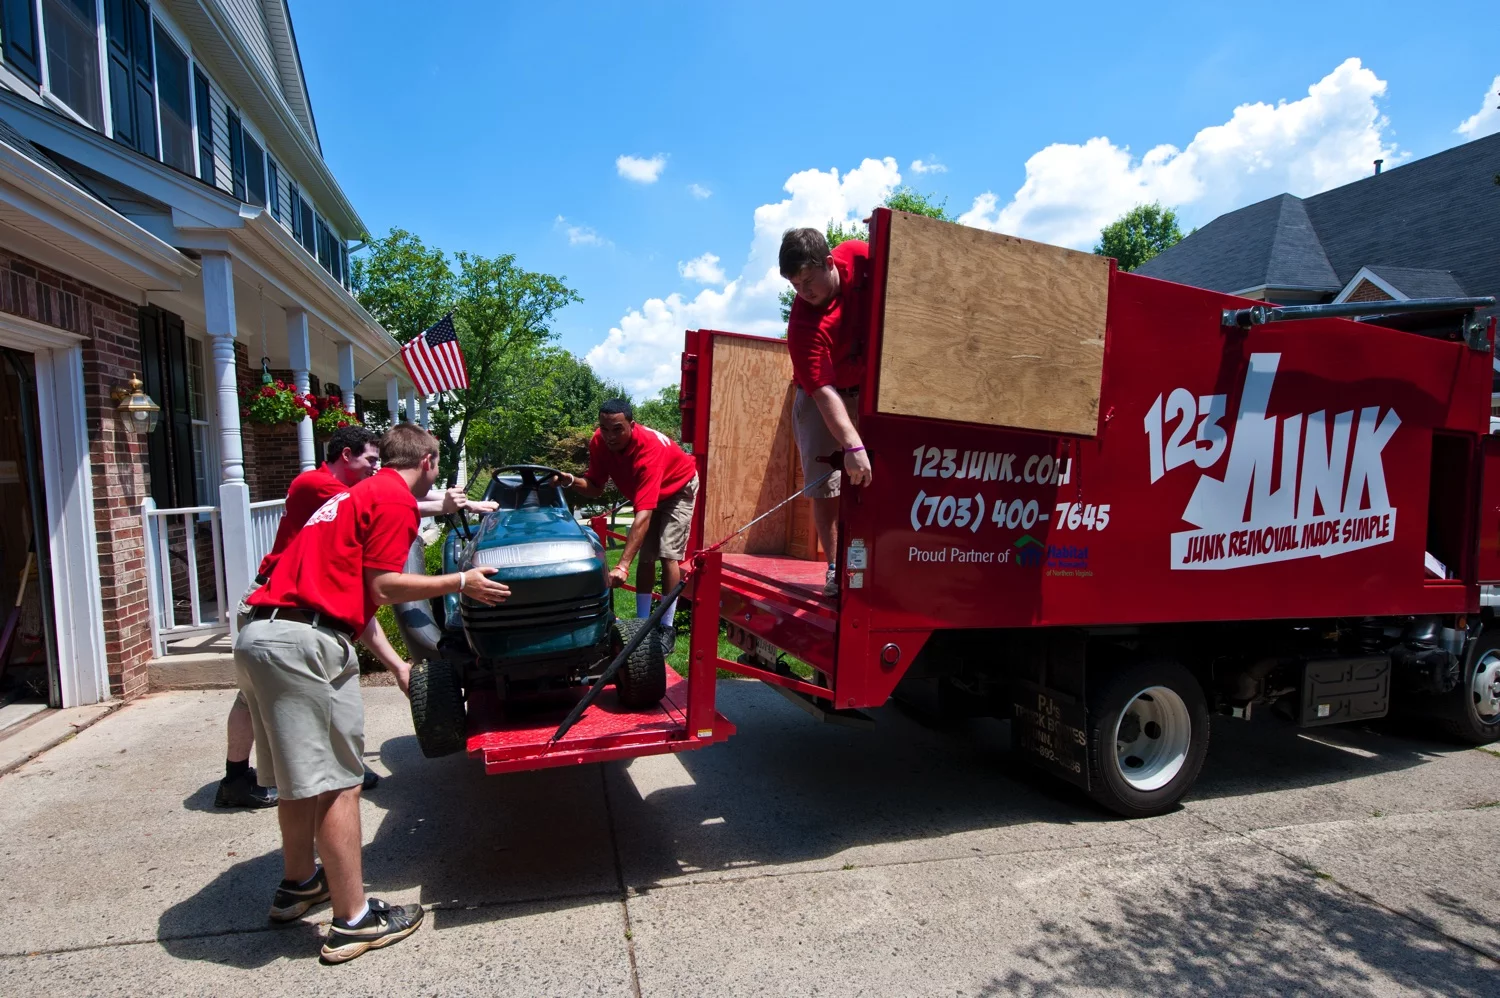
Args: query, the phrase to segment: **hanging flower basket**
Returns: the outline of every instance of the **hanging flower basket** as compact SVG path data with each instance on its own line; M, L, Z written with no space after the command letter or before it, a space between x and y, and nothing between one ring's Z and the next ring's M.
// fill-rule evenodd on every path
M304 395L298 392L295 386L280 380L275 381L241 393L241 417L251 423L269 426L298 423L305 418L319 416L317 401L311 394Z
M342 399L336 395L312 400L321 414L315 413L315 429L321 435L328 435L342 427L352 425L363 425L361 420L354 414L344 410Z

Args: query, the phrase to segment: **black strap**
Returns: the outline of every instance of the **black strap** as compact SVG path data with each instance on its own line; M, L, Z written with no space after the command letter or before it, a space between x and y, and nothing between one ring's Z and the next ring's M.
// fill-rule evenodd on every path
M357 632L346 623L327 614L301 608L267 607L253 607L250 616L250 620L277 619L301 623L333 630L353 639Z

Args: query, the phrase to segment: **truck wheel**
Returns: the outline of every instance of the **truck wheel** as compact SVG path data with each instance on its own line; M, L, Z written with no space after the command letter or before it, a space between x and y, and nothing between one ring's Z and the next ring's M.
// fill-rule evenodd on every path
M1102 806L1124 817L1148 817L1168 812L1196 781L1207 753L1209 726L1207 704L1198 681L1182 666L1170 660L1153 660L1132 665L1115 674L1095 673L1099 680L1087 697L1091 797Z
M648 635L615 674L614 681L619 700L626 708L637 709L652 706L659 702L666 693L666 665L662 643L653 635ZM634 636L645 621L640 618L617 618L614 625L611 645L613 654L617 655Z
M1485 745L1500 739L1500 630L1483 632L1474 642L1468 661L1457 688L1439 698L1435 713L1441 729L1455 740L1472 745Z
M429 759L453 754L466 746L466 729L465 706L461 684L452 663L444 658L416 662L410 670L410 706L416 736L423 755Z

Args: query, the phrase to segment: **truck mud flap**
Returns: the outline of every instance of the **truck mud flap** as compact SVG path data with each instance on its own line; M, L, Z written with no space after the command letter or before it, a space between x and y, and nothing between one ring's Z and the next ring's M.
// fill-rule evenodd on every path
M1302 726L1314 726L1380 718L1388 714L1392 666L1389 656L1370 656L1358 658L1340 658L1308 661L1304 669L1298 723Z
M1019 680L1014 683L1012 728L1016 747L1027 760L1045 771L1085 790L1089 790L1088 747L1085 707L1076 698L1031 682Z

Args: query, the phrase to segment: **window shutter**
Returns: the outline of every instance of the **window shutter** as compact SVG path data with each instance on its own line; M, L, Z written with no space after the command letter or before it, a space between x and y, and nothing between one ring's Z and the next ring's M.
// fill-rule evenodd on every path
M288 199L291 228L294 239L300 243L302 241L301 198L295 183L289 180L289 194Z
M138 309L141 340L142 376L146 393L166 410L162 359L161 312L151 305ZM171 443L170 418L162 418L146 438L152 497L160 508L173 508L173 481L168 453Z
M311 203L304 199L301 203L301 217L302 221L301 240L304 247L310 254L316 256L315 215Z
M195 93L194 91L198 134L199 178L210 185L215 184L216 180L213 138L213 125L209 81L195 66L193 74Z
M0 28L3 33L3 55L5 61L33 83L40 85L40 67L36 11L33 0L3 0L3 23Z
M262 206L267 205L265 162L264 151L257 141L241 128L245 167L244 166L246 194L245 200L251 204Z
M198 506L197 486L193 456L192 410L188 370L187 344L183 320L173 313L161 311L161 323L166 346L168 393L164 404L163 422L170 421L170 454L176 506Z
M242 201L246 200L246 186L244 137L241 120L237 114L229 111L228 118L229 148L233 196Z
M281 202L279 180L279 171L275 162L268 155L266 159L267 173L268 204L273 218L278 221L282 220Z
M105 12L110 100L115 140L153 158L157 156L154 83L150 10L140 0L105 0Z

